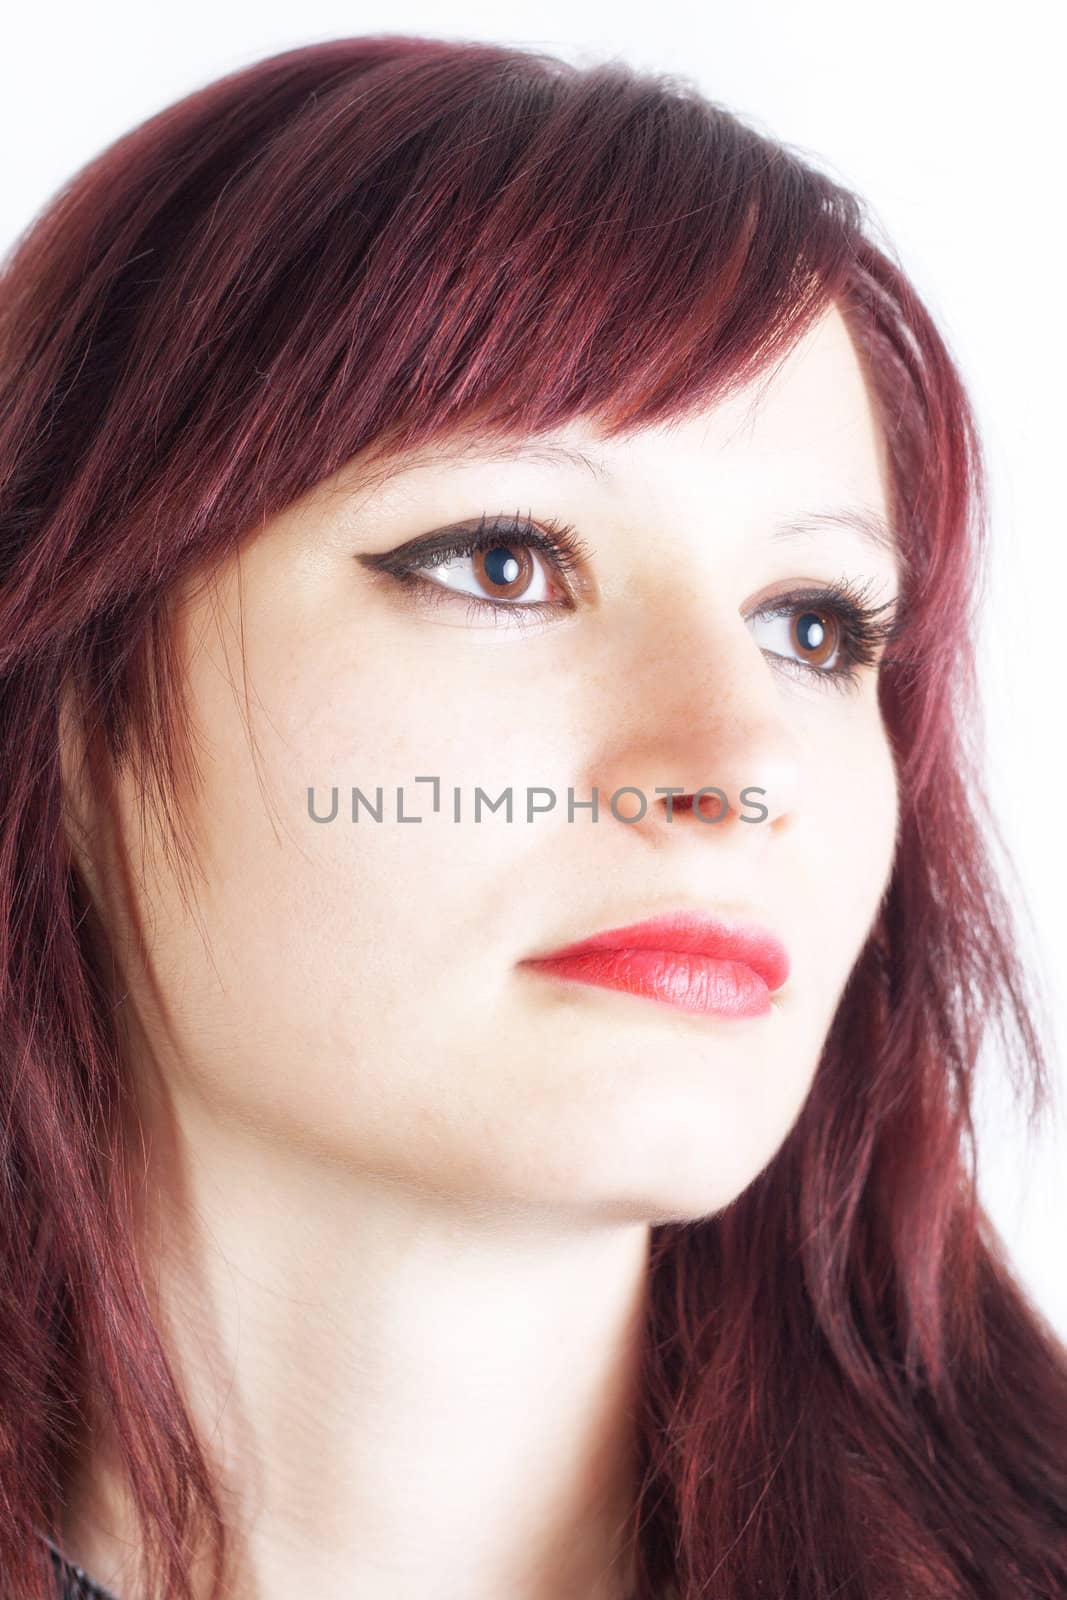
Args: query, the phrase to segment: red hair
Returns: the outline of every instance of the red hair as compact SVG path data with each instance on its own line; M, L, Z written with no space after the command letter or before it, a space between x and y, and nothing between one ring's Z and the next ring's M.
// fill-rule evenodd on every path
M995 1025L1033 1121L1048 1102L1049 1068L989 848L996 826L981 789L972 617L987 533L985 472L975 420L952 355L901 269L873 242L858 198L679 79L473 42L385 36L342 39L282 53L206 86L124 135L71 179L17 243L0 276L0 1554L6 1600L42 1600L54 1587L41 1534L58 1530L64 1478L90 1400L113 1416L159 1597L190 1597L189 1552L204 1542L222 1571L226 1532L211 1477L174 1379L134 1261L121 1005L88 897L65 843L59 727L63 691L76 688L100 777L131 761L168 822L190 777L173 615L178 588L375 440L402 451L460 426L515 437L590 416L610 435L707 406L772 366L832 301L847 318L886 436L896 523L906 558L906 626L881 668L879 693L902 797L895 866L872 932L851 973L802 1112L773 1160L720 1215L653 1228L644 1366L637 1410L643 1476L633 1514L639 1600L673 1582L682 1596L1035 1600L1067 1592L1067 1352L1020 1286L976 1194L972 1091L980 1045Z

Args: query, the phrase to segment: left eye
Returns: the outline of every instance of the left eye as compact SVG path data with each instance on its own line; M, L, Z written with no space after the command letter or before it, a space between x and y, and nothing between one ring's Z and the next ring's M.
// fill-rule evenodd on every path
M540 554L528 545L513 543L466 551L443 551L419 562L417 570L435 584L475 598L503 602L520 600L525 604L549 603L566 598L567 592L557 584Z
M761 645L776 655L788 656L812 668L824 670L832 665L844 641L841 621L830 608L805 608L802 604L795 604L786 610L775 613L758 613L751 621L762 623L766 630Z

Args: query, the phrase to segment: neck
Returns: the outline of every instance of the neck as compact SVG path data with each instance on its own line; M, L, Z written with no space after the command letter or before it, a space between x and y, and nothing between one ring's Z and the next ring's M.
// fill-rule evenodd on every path
M233 1600L277 1600L295 1593L387 1590L393 1600L439 1592L442 1573L452 1573L465 1596L550 1600L579 1593L593 1600L624 1600L632 1574L626 1530L634 1493L632 1414L643 1328L648 1227L527 1213L479 1211L286 1151L185 1108L166 1147L155 1140L138 1243L157 1319L185 1401L220 1487L230 1541ZM135 1592L138 1542L129 1497L107 1429L97 1428L70 1487L64 1552L124 1600L141 1600Z

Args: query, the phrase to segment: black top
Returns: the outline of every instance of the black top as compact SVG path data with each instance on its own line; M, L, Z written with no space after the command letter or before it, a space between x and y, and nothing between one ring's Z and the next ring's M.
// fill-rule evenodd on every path
M56 1600L118 1600L112 1592L95 1583L83 1570L63 1556L51 1540L46 1538L51 1555L56 1578Z

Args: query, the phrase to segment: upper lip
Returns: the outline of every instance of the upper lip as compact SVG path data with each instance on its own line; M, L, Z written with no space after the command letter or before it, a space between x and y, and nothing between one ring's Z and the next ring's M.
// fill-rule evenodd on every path
M609 929L527 959L533 961L551 960L588 951L638 949L694 954L715 960L732 961L749 966L773 991L785 983L790 967L788 954L782 942L766 928L750 923L724 920L693 912L680 912L660 916Z

